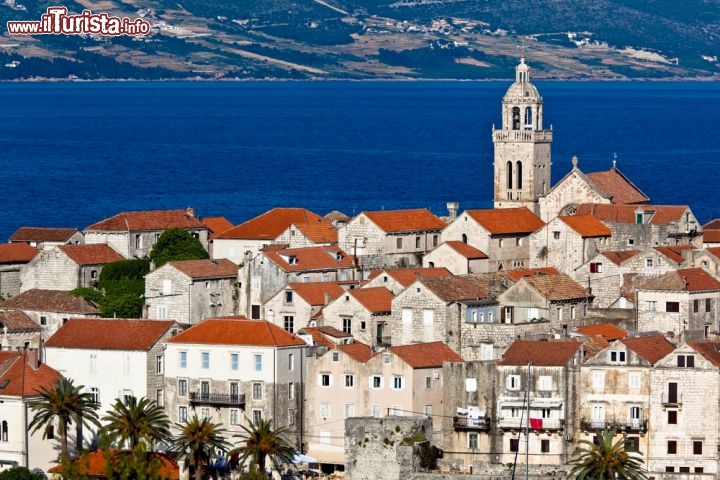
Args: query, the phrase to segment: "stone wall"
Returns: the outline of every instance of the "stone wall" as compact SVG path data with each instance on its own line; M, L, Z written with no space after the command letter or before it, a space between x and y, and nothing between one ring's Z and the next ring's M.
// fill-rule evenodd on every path
M21 285L21 265L4 265L0 267L0 296L3 299L8 299L20 293Z
M21 271L21 290L26 291L34 288L60 290L72 290L79 287L79 266L57 247L52 250L42 252L29 262L25 268Z

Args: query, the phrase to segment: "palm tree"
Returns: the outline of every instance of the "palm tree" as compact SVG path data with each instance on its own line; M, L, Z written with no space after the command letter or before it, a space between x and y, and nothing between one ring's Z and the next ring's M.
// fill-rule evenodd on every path
M284 428L272 429L272 420L261 419L247 427L242 425L243 432L239 436L244 443L240 448L241 455L240 458L244 463L250 457L253 463L257 465L259 472L265 472L266 460L269 457L276 470L280 471L279 460L283 460L288 463L291 463L296 451L285 438L286 431L288 430Z
M169 430L170 422L163 408L158 406L155 402L143 397L139 399L134 396L128 396L123 399L118 398L112 407L102 419L104 423L103 431L105 435L117 440L118 448L127 448L133 452L141 441L147 442L151 448L154 443L160 441L169 443L172 437Z
M648 480L642 465L643 461L638 454L628 453L625 449L625 439L621 438L613 443L616 433L614 429L601 431L597 438L596 442L585 440L580 441L580 446L576 447L569 462L573 466L567 478L577 480L614 480L618 479L629 480Z
M40 399L30 403L30 407L34 412L34 416L27 428L33 433L44 427L43 439L53 430L55 421L57 421L61 444L61 463L66 464L69 456L68 437L68 428L73 422L78 426L99 426L98 417L96 411L98 404L90 392L82 393L83 386L75 386L72 379L60 377L51 388L43 387L39 388Z
M189 458L195 470L195 475L198 480L201 478L201 462L207 462L210 457L215 450L227 451L230 445L223 437L225 431L220 424L213 423L207 418L199 419L196 415L182 424L175 424L181 432L173 438L171 450L177 453L179 456Z

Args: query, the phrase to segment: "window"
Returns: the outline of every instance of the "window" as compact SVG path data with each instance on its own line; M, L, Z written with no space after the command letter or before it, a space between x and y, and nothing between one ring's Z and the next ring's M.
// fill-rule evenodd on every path
M331 375L328 373L321 373L319 379L319 385L324 387L328 387L331 386Z
M506 378L506 388L509 390L519 390L520 388L520 376L518 375L508 375Z
M90 354L89 358L90 360L90 365L89 367L90 373L96 373L97 371L97 355L95 354Z
M328 431L320 431L319 434L320 439L320 443L326 445L330 444L331 441L330 436L330 432Z
M97 387L92 387L91 386L90 391L92 397L92 401L96 403L98 403L100 402L99 393L99 388Z
M423 312L423 325L426 327L430 327L433 325L434 321L434 310L428 309L424 309Z
M592 385L593 389L600 390L604 389L604 380L605 372L603 371L592 371L591 377L592 379Z
M705 310L706 312L710 312L712 310L711 299L709 298L708 297L705 301Z
M432 405L425 405L424 408L424 415L427 417L432 417Z
M541 390L545 391L552 390L552 377L550 376L539 376L538 381L538 389Z
M611 351L610 354L610 362L613 363L626 363L626 352L624 351Z
M293 371L294 369L294 362L295 354L293 353L289 353L288 356L288 369L289 371Z
M211 417L210 408L208 407L204 407L200 409L201 411L201 419L210 419Z
M239 411L236 409L230 409L229 416L229 423L232 425L238 425L239 423Z
M328 403L321 403L320 406L320 416L324 419L326 419L330 417L330 404Z
M239 354L235 353L231 353L230 356L230 366L231 370L238 370L239 368Z
M676 454L677 452L677 441L673 440L668 440L667 443L667 454Z
M415 241L415 247L416 249L420 249L421 247L421 238L420 236L416 236Z
M570 307L570 319L575 319L575 306L573 305L571 306Z
M679 302L666 302L666 307L665 311L668 312L679 312Z
M640 383L641 379L640 374L639 372L629 372L628 375L628 384L631 389L636 389L640 388Z
M210 367L210 353L208 352L201 352L201 368L204 369L209 369Z
M54 425L51 424L47 426L45 430L46 438L49 439L54 439Z
M439 236L440 235L434 234L432 240L433 247L437 247L439 243Z
M600 262L594 262L590 263L590 273L602 273L602 263Z
M478 448L478 436L477 432L469 432L468 435L468 448L473 450Z
M639 452L640 448L639 437L631 436L625 438L625 450L629 452Z
M393 389L396 390L402 390L404 387L404 378L405 377L397 375L393 376Z
M630 238L627 241L627 245L629 246L633 246L635 244L634 239Z
M126 354L123 354L122 356L123 372L126 376L130 374L130 356Z
M477 379L475 378L466 378L465 381L465 391L468 392L476 392L477 390Z
M372 405L372 416L375 418L379 418L381 415L381 406L379 405Z
M694 355L678 355L677 358L677 367L686 368L694 368Z
M135 248L137 249L142 248L142 238L141 234L136 234L135 237Z
M344 333L346 333L350 334L352 329L352 318L344 317L343 320L343 324L342 328Z
M260 319L260 305L252 305L251 308L251 318L254 319Z
M697 313L699 310L699 300L697 299L696 298L693 302L693 313Z
M510 452L518 452L519 448L519 439L514 438L510 438L512 439L509 439L509 444Z
M258 382L256 382L252 384L252 399L257 401L258 400L262 400L262 383Z
M204 380L200 382L200 395L201 399L206 400L210 399L210 382L206 380Z
M403 308L401 313L402 319L402 324L405 325L411 325L412 323L412 309L408 308Z
M157 357L156 355L156 373L159 374L163 374L164 370L164 366L163 357L162 355L158 355Z
M542 439L541 442L541 453L549 453L550 451L550 440L548 439Z
M370 387L374 389L381 389L382 387L382 376L376 375L374 375L370 377Z
M403 239L402 237L398 237L396 240L396 248L398 249L402 249L403 245Z
M259 276L251 276L251 282L250 280L252 290L257 290L261 288L261 277Z
M668 410L667 413L667 423L671 425L676 425L677 423L677 417L678 411L674 410Z
M383 356L383 363L386 364L390 364L392 359L391 355L388 353L384 353Z
M344 418L349 418L354 416L354 404L345 404L344 407Z
M177 387L178 392L178 396L187 396L188 388L187 379L178 379L178 389Z
M334 362L338 362L339 360L339 352L335 351L333 352L332 353L332 361Z
M673 473L675 470L674 466L666 466L665 468L665 472L668 473Z
M648 268L652 268L653 266L653 259L651 258L646 258L645 261L645 267Z
M288 425L290 426L294 426L296 421L295 409L291 408L289 408L288 411Z
M167 318L167 306L163 305L158 305L157 308L157 315L156 315L158 320L163 320Z
M162 407L164 406L164 393L163 389L157 389L156 392L156 402L157 406Z
M262 355L260 354L256 354L252 357L254 357L254 370L258 372L262 371Z
M288 304L292 304L293 302L293 292L292 290L289 290L285 291L285 303Z
M704 467L695 467L694 470L695 473L703 473L704 471Z
M657 302L655 301L647 301L646 304L646 311L656 311L657 307Z
M703 442L701 441L695 440L697 441L693 441L693 454L696 455L702 455L703 451Z
M360 324L360 331L366 331L366 321L361 321Z
M498 239L498 247L501 248L503 247L503 243L504 243L502 238L500 239Z
M553 231L553 239L558 240L556 239L560 239L560 231Z
M180 352L179 353L179 367L182 368L187 368L187 353L186 351L182 351Z
M355 375L351 374L345 374L344 377L345 383L345 387L350 388L354 388L355 386Z
M292 400L293 399L295 398L295 384L294 382L290 382L288 385L288 398Z
M690 467L685 466L681 466L680 468L679 466L679 472L682 473L690 473Z
M425 388L427 389L431 389L431 377L425 377Z
M294 331L294 317L292 316L288 315L284 316L284 329L289 332L293 333Z
M187 420L187 406L179 406L178 411L178 416L179 422L186 422Z
M40 325L43 326L47 325L47 317L45 316L41 316L40 319Z

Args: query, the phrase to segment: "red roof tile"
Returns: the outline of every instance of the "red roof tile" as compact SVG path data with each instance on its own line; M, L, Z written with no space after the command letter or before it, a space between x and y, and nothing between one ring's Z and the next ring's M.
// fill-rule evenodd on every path
M670 272L662 276L652 280L645 284L642 288L648 290L697 292L706 291L716 291L720 290L720 281L710 273L701 268L688 268Z
M565 366L573 357L581 346L581 342L574 340L555 340L545 341L523 340L515 340L509 348L504 353L501 360L497 362L498 365L517 366L526 366L531 363L534 366Z
M338 242L338 232L336 227L330 223L317 223L304 223L296 224L296 227L303 235L314 243L319 244L333 244Z
M590 238L607 237L611 236L611 230L604 223L592 216L588 215L574 215L557 217L572 229L584 238Z
M223 239L244 239L273 240L276 238L292 224L305 223L324 223L329 221L310 211L303 208L275 208L218 235L214 238Z
M87 319L71 318L54 333L45 343L46 347L85 349L143 351L148 350L159 341L162 336L176 323L172 321L155 320L121 319Z
M644 194L626 177L615 167L607 171L589 173L585 175L608 197L611 197L614 204L632 204L645 203L649 202L649 198Z
M209 230L209 238L215 238L217 235L233 228L233 224L228 220L224 217L204 217L201 221Z
M39 250L25 243L8 243L6 244L0 244L0 264L6 264L27 263L31 260L38 254Z
M238 273L238 265L227 259L222 259L214 260L207 259L203 260L194 260L172 261L167 263L192 279L204 279L227 278L237 277Z
M677 264L682 264L685 260L681 252L695 249L695 247L691 245L679 245L675 246L665 246L653 247L656 251L660 253Z
M330 340L325 334L320 331L318 327L304 327L298 330L298 335L309 335L312 339L314 345L320 345L325 346L329 350L335 349L337 345L334 341Z
M470 260L477 259L484 259L489 258L486 254L478 249L467 244L461 241L446 241L444 243L461 255L466 258Z
M454 275L444 267L438 267L436 268L412 268L390 269L383 269L373 270L369 275L368 280L371 280L379 276L384 273L406 288L419 278L423 277L427 278L432 277L450 277Z
M389 314L391 311L391 305L393 297L392 293L386 287L376 287L374 288L369 288L353 289L348 292L353 297L362 305L373 314Z
M621 339L620 341L628 348L647 361L653 366L661 359L674 350L675 346L671 343L662 335L652 335L650 336L643 336Z
M709 247L711 248L706 248L705 251L715 256L719 259L720 259L720 247Z
M440 231L448 225L427 209L410 209L408 210L370 211L361 213L386 233L414 232L431 231Z
M625 330L615 325L608 323L603 323L599 324L578 326L576 329L578 333L585 335L598 335L609 341L611 341L624 338L628 336L628 332Z
M17 396L28 397L37 395L40 388L44 387L49 388L61 377L61 374L47 365L40 363L37 368L33 368L28 361L29 352L12 352L4 351L0 353L0 362L3 366L2 374L0 374L0 386L6 382L4 387L0 388L0 395Z
M0 330L7 327L7 332L10 333L29 332L42 331L42 328L36 323L31 318L21 311L12 311L0 312Z
M490 298L494 291L492 287L494 284L499 285L503 284L500 274L493 275L461 275L449 277L433 277L418 279L422 284L441 299L446 302L451 302L479 300L486 300Z
M96 450L91 452L88 452L73 461L77 470L78 474L83 475L83 478L106 478L109 458L115 463L119 462L119 456L130 456L132 452L126 451L119 452L114 450L107 451L103 450ZM180 471L177 462L164 453L156 452L147 452L148 461L147 464L150 465L160 464L156 472L158 477L167 480L179 480L180 476ZM49 469L49 472L56 474L61 474L63 470L62 465L57 465Z
M21 227L9 238L10 242L65 242L76 233L78 232L78 228L59 228L37 227Z
M463 358L444 343L438 342L425 343L391 347L388 349L399 357L414 369L423 368L441 367L444 362L464 362Z
M62 245L57 247L79 266L92 265L99 265L124 260L126 259L116 251L106 244L80 244L76 245Z
M260 251L268 258L284 271L298 271L331 270L353 268L354 264L352 258L336 245L328 245L297 248L285 248L285 246L271 245Z
M191 209L187 210L165 210L145 211L123 212L114 216L91 225L85 228L86 231L106 231L121 232L142 231L165 230L171 228L194 229L202 229L206 228L202 222L195 217Z
M465 213L477 222L492 235L519 234L528 234L534 232L543 227L545 223L528 209L524 207L520 208L489 209L481 210L466 210Z
M504 275L515 281L521 280L522 278L538 276L556 276L561 274L553 267L542 267L540 268L527 269L517 270L508 270L503 272Z
M343 331L331 326L319 326L321 327L316 327L319 332L327 336L339 339L349 338L353 336L349 333Z
M720 243L720 230L704 230L703 235L703 242L706 243Z
M301 338L265 320L251 320L241 316L237 317L224 317L207 319L191 327L172 338L167 342L174 343L224 345L239 345L276 347L297 345L301 346L306 344Z
M591 215L599 220L604 222L615 223L636 224L635 211L639 209L643 210L646 215L651 215L649 220L644 222L653 225L664 225L683 220L685 212L689 210L687 206L670 206L636 205L598 204L580 204L576 211L576 215Z
M291 289L311 306L321 306L326 304L326 294L328 294L330 301L334 300L341 296L346 290L341 287L339 282L309 282L307 283L289 283L287 287Z
M587 290L574 280L566 275L562 274L555 276L538 276L526 277L522 280L526 282L545 298L550 301L559 301L586 298L588 294Z
M699 353L716 367L720 367L720 342L716 341L703 341L701 342L694 342L688 343L688 347L689 346Z
M602 255L606 257L608 260L617 265L619 265L625 261L639 254L641 252L634 250L630 250L626 251L608 251L602 252Z
M97 314L100 310L93 304L80 297L76 297L67 291L32 289L21 293L1 303L0 308L33 311L62 312L73 314Z
M720 230L720 219L713 219L702 226L704 231L705 230Z
M353 342L353 343L342 345L338 345L337 349L344 353L348 355L355 360L361 363L364 363L371 359L375 354L370 348L370 347L360 342Z

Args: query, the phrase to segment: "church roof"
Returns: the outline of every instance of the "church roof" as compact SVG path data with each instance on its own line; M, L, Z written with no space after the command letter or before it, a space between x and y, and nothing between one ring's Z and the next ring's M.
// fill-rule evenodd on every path
M605 195L611 198L613 204L641 204L649 202L649 198L641 191L614 165L610 170L585 174Z
M537 89L529 80L529 68L524 58L521 58L520 63L516 68L516 80L508 89L503 99L503 102L510 103L525 102L542 103L542 97Z

